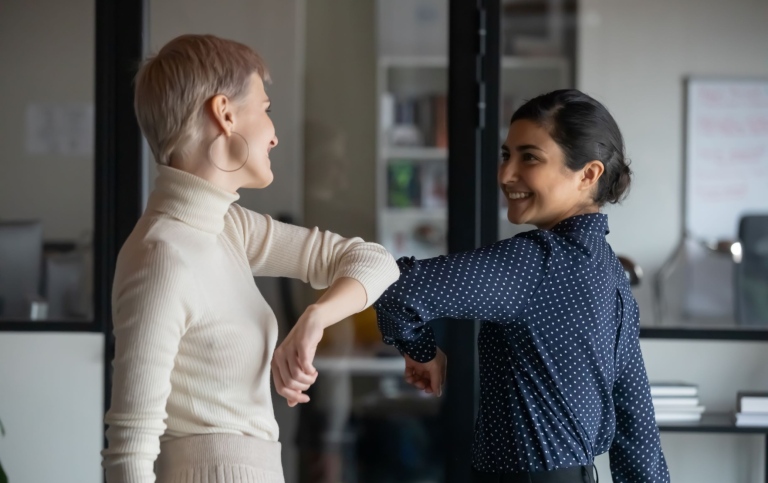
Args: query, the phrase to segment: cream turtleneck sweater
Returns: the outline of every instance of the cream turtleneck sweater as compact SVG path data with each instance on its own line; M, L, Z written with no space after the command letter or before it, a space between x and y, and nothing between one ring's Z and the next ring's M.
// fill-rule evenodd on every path
M270 364L278 333L276 318L254 283L253 276L295 277L321 290L343 276L358 280L366 289L368 306L400 275L392 256L381 246L327 232L284 224L234 204L240 196L220 189L199 177L169 167L159 166L160 175L145 212L119 254L113 289L113 318L116 347L111 407L106 416L108 447L103 453L108 482L155 482L153 463L160 452L160 442L190 435L221 433L253 436L269 441L278 440L278 428L273 413L270 388Z

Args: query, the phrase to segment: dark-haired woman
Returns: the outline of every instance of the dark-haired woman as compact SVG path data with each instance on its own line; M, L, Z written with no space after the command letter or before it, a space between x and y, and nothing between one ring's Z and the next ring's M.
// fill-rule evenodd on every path
M374 305L385 341L396 346L406 358L406 381L440 396L446 368L446 357L437 347L428 321L439 318L482 319L479 341L481 397L473 451L473 476L476 482L594 482L594 457L609 451L613 482L665 483L669 476L656 425L647 377L639 343L639 310L621 265L607 241L608 220L600 210L606 203L618 203L627 193L631 179L622 136L614 119L602 104L578 90L558 90L530 100L513 115L501 156L498 184L508 200L508 218L511 223L535 225L536 229L473 251L423 260L399 259L401 277Z

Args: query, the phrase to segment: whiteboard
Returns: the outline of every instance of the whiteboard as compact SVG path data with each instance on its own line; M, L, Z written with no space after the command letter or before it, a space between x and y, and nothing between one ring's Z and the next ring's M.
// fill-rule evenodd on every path
M686 98L685 181L685 225L687 235L704 240L736 240L738 233L738 225L741 215L753 213L768 213L768 79L734 79L692 78L687 80Z

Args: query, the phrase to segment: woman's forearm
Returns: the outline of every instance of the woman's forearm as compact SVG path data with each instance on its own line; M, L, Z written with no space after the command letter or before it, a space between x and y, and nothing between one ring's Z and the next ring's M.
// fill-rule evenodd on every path
M308 307L307 311L311 314L311 318L324 329L344 319L361 311L366 307L367 301L367 297L366 290L360 282L350 277L341 277L332 284L319 299L316 303Z

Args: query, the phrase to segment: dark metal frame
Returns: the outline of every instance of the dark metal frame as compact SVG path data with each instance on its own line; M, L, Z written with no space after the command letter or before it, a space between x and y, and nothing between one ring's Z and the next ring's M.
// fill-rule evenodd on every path
M146 0L119 2L108 0L96 0L96 201L96 238L94 242L96 269L94 297L94 314L105 337L104 374L104 407L106 413L111 403L111 364L114 357L114 339L112 333L111 306L111 292L117 254L141 215L142 207L142 180L143 166L141 133L133 112L133 80L144 54L145 46L144 36L147 32Z
M768 330L752 329L712 329L669 327L671 328L645 327L641 326L640 331L640 337L644 339L674 339L697 340L745 341L768 341Z
M497 170L499 154L500 16L500 0L451 0L449 4L448 130L449 134L448 167L448 250L452 253L469 250L498 241L498 201ZM446 482L465 482L471 480L471 447L478 404L478 386L476 340L479 323L475 321L445 321L445 350L451 361L451 369L448 373L447 387L442 415L446 420Z

